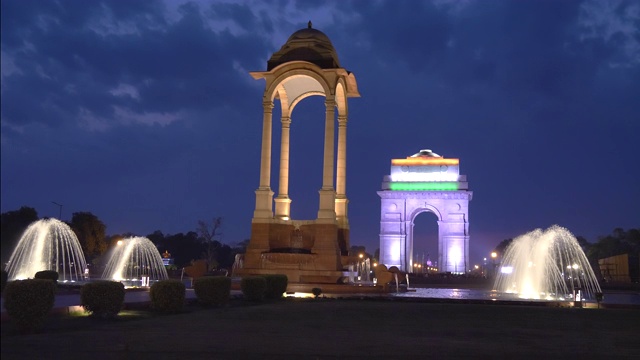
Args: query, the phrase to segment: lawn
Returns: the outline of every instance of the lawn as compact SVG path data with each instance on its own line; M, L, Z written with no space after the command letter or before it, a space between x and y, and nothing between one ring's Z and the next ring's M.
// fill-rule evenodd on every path
M182 314L160 315L144 310L126 311L117 320L107 321L83 317L51 317L40 334L20 335L11 332L10 323L3 322L2 360L31 358L136 359L304 359L381 358L387 359L426 358L604 358L640 358L640 309L587 309L510 305L453 304L381 299L294 299L250 305L236 298L228 307L205 309L190 305Z

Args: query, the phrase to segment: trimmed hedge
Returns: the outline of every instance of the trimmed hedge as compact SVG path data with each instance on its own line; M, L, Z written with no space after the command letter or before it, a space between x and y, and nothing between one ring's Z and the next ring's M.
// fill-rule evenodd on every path
M248 276L241 279L241 289L245 299L249 301L263 301L267 288L267 280L262 276Z
M37 279L48 279L53 281L57 283L58 278L59 280L59 273L53 270L42 270L44 271L40 271L36 272L34 278Z
M197 298L200 303L210 306L223 305L229 302L231 290L231 278L223 276L204 276L194 280L193 284L193 288Z
M90 313L94 316L104 318L113 318L119 313L122 308L124 302L125 292L124 286L121 282L101 280L100 281L90 282L82 286L80 294L81 300L81 305L84 307L85 311Z
M44 320L54 306L55 298L55 284L49 280L45 279L29 279L12 281L7 284L3 295L4 299L4 306L11 321L21 332L29 332L37 330L43 326Z
M282 274L275 274L271 275L263 275L266 281L267 285L266 293L265 294L265 298L270 299L280 299L287 290L288 283L288 279L286 275Z
M150 289L150 295L151 305L154 310L166 313L173 313L180 312L184 306L186 287L181 281L171 279L159 281L153 284Z

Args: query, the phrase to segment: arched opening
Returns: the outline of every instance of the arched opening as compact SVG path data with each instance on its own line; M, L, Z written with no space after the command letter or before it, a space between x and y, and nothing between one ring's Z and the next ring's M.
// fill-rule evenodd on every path
M431 269L437 268L439 245L438 243L439 239L438 218L432 211L423 211L416 215L412 222L413 224L412 228L413 244L413 267L414 273L424 274L437 272Z
M291 115L289 181L289 196L292 200L291 207L291 219L311 220L317 217L319 202L318 190L322 187L322 180L325 118L325 96L309 96L296 105Z

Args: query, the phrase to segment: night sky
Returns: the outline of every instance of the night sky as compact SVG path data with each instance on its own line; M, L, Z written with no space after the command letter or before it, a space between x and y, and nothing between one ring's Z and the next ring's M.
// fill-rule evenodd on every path
M449 158L458 158L474 195L469 207L471 263L476 263L502 240L557 223L592 242L618 228L640 227L640 1L397 1L96 1L47 1L1 0L1 212L33 206L41 217L58 217L61 203L63 220L69 221L73 212L89 211L106 223L108 234L132 233L144 236L160 229L165 235L196 230L197 221L224 217L222 242L233 245L249 237L259 175L264 81L253 80L248 71L265 71L267 60L298 29L305 28L309 20L332 40L342 66L355 74L362 97L350 99L347 152L347 192L352 245L364 245L372 254L379 245L380 190L382 179L390 170L390 160L428 149ZM301 102L292 115L290 193L293 219L315 219L322 176L324 97L313 97ZM436 254L437 225L432 214L421 214L416 220L417 253ZM278 108L274 112L272 188L277 194L279 139Z

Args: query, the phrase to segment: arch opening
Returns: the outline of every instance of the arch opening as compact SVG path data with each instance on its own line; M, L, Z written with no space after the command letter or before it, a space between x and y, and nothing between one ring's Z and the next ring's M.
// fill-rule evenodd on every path
M322 166L323 162L325 97L321 96L311 96L300 102L291 115L289 167L289 197L291 201L291 219L312 219L316 218L319 204L318 191L322 186ZM280 167L278 161L276 168Z
M415 214L412 220L412 226L410 235L413 240L413 247L412 252L413 256L412 267L414 273L425 274L437 272L437 268L439 245L438 246L439 234L439 229L438 224L439 220L436 214L432 211L426 209Z

